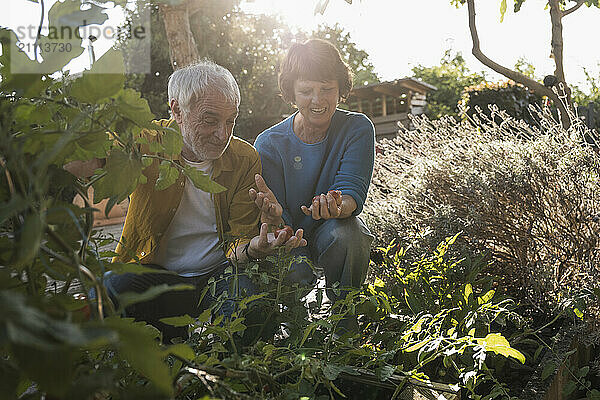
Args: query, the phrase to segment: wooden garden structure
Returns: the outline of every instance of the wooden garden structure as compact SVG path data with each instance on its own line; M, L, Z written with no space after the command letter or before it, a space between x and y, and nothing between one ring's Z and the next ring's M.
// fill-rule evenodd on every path
M438 89L434 86L413 78L405 78L392 81L373 84L354 88L351 92L346 102L350 110L364 113L374 122L377 138L390 138L395 137L399 129L399 123L408 128L411 124L408 115L419 115L425 113L426 95L431 91Z

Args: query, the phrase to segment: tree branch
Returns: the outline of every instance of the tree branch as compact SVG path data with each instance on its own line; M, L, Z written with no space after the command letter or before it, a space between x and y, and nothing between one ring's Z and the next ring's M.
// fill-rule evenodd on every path
M472 50L472 54L482 63L496 72L516 82L520 83L539 94L545 96L549 97L560 111L562 124L566 127L570 126L570 120L566 109L560 98L551 89L536 81L516 71L512 70L497 63L489 58L481 51L479 38L476 26L475 9L474 0L467 0L469 21L469 26L473 45Z
M552 52L556 68L554 74L559 81L564 83L565 79L563 63L563 44L562 29L563 31L562 22L562 12L559 5L559 0L549 0L550 13L552 28L552 42L551 40Z
M159 10L164 23L169 49L171 64L174 70L187 66L197 61L199 57L195 40L190 28L189 15L189 8L190 2L195 7L198 3L187 0L178 5L172 6L165 3L159 4Z
M566 16L570 14L578 9L584 4L586 0L577 0L577 4L570 8L563 11L562 12L562 17Z

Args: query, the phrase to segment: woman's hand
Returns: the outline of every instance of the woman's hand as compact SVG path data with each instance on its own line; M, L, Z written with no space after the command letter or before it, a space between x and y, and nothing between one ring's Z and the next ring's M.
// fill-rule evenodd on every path
M268 224L262 222L259 235L251 239L248 250L249 256L256 258L262 258L272 253L283 246L287 252L288 252L297 247L302 247L307 245L306 239L303 239L303 229L298 229L290 238L288 230L282 229L274 233L268 233Z
M310 216L315 220L325 219L344 218L350 215L344 211L344 207L343 202L344 198L350 198L354 204L354 208L350 212L350 214L356 209L356 204L351 196L344 195L338 190L330 190L327 194L323 194L313 197L312 203L309 207L301 206L301 210L305 215Z
M265 223L278 226L283 223L282 215L283 209L270 189L260 174L255 174L255 181L259 191L258 192L254 189L249 189L249 196L251 200L255 202L256 206L260 209L261 213L260 218L261 223Z

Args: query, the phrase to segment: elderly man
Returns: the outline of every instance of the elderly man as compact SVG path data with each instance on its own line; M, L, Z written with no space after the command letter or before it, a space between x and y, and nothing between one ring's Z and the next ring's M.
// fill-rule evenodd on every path
M157 285L190 284L195 290L169 291L149 301L135 304L127 308L126 315L152 323L163 332L163 341L187 335L186 329L172 327L160 322L161 318L186 314L195 316L229 288L227 278L219 279L232 260L238 263L262 258L284 245L287 250L306 245L302 229L297 230L293 235L268 233L267 223L259 225L259 212L248 195L250 189L255 188L261 172L261 164L257 152L250 144L232 135L240 100L239 89L235 80L228 70L209 61L204 61L175 71L169 79L168 96L173 119L157 121L161 126L178 127L182 135L183 145L179 162L201 170L228 190L214 195L196 188L183 174L174 185L158 192L154 187L158 174L158 160L146 170L147 183L138 186L132 195L121 239L116 250L115 262L130 262L139 259L142 264L175 273L117 274L108 272L104 280L106 289L113 302L118 303L120 294L127 292L141 293ZM201 299L201 294L211 276L217 281L214 297L209 292ZM239 280L240 290L252 291L251 282L242 275ZM227 302L221 309L222 314L230 315L233 310L233 302ZM227 238L236 238L232 245L223 246Z

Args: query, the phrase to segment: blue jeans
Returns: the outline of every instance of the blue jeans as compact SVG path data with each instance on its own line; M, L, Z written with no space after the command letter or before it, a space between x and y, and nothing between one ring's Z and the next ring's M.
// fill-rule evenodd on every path
M204 310L210 307L224 292L228 293L227 299L217 311L229 319L236 308L234 299L255 294L255 288L250 279L244 274L237 275L238 278L236 288L232 288L233 276L224 272L227 265L219 267L210 274L196 277L185 277L174 274L156 273L134 274L130 273L116 274L111 271L104 274L103 281L107 292L116 309L119 308L119 295L128 292L142 293L155 286L165 284L170 286L181 284L193 285L195 289L170 291L161 294L153 299L128 306L124 311L125 316L145 321L159 329L163 335L163 342L168 343L174 338L188 338L187 327L175 327L158 321L162 318L185 315L196 317ZM204 297L200 300L201 295L211 277L214 277L216 287L213 295L209 289ZM148 267L162 269L162 267L155 265L144 265Z
M364 281L369 264L370 254L370 246L374 238L363 221L358 217L351 217L343 219L331 219L325 221L308 237L308 246L292 250L292 256L304 256L323 269L325 275L327 290L327 297L333 302L343 297L343 292L336 294L332 288L334 282L339 282L339 288L359 288ZM310 266L305 262L294 262L286 279L293 283L298 283L303 286L313 286L316 278Z

